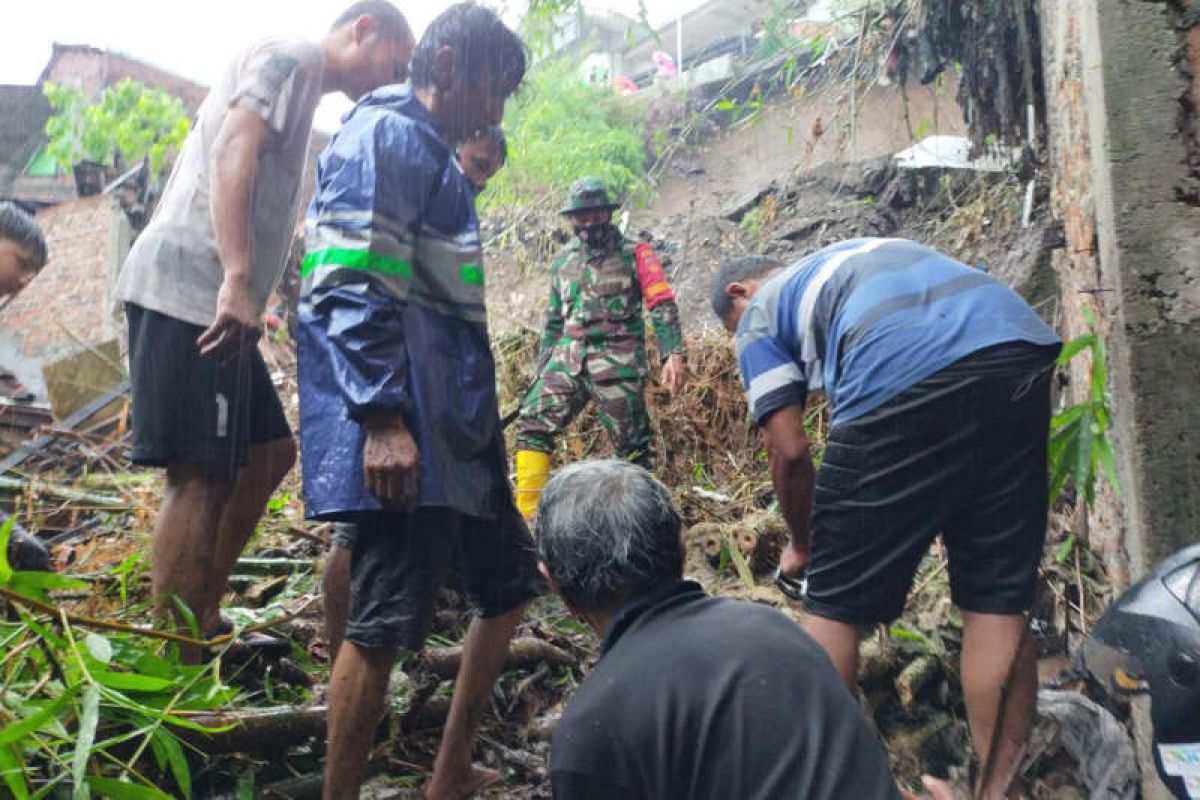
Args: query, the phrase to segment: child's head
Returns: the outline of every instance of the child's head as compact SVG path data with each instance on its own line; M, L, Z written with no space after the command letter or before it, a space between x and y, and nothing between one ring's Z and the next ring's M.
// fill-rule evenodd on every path
M491 126L478 132L458 147L458 158L464 173L480 193L486 188L487 183L504 164L507 158L507 145L504 133L498 126Z
M45 240L33 217L11 202L0 202L0 296L12 295L22 290L44 266L47 260L47 252Z

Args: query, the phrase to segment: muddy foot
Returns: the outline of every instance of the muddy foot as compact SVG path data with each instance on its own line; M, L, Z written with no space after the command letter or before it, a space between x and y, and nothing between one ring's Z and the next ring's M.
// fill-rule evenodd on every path
M441 780L437 775L427 784L425 797L429 800L464 800L502 781L502 775L497 771L477 765L472 765L469 773L462 782L451 784L451 780Z

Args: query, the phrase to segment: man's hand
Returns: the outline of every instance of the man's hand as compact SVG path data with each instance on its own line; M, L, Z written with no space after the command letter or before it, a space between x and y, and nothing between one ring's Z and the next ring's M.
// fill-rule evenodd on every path
M779 567L782 574L793 579L803 574L809 561L809 550L807 542L800 545L792 537L781 551Z
M227 273L218 295L217 314L213 324L200 335L196 341L202 356L214 355L225 358L247 352L256 344L262 333L261 314L254 300L248 280Z
M661 380L673 398L684 388L686 381L686 366L682 353L673 353L667 357L662 369Z
M787 577L799 577L809 561L810 532L815 474L808 437L803 425L803 407L798 404L788 404L774 411L764 420L763 429L773 487L779 502L782 515L787 523L791 537L781 554L779 571Z
M368 489L387 509L409 513L417 508L419 480L419 452L415 441L399 415L381 415L364 420L364 427L367 435L363 455L364 478Z

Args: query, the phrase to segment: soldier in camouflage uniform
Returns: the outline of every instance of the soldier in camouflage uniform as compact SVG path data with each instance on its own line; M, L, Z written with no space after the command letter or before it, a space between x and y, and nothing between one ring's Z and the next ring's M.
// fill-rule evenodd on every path
M619 457L648 467L652 465L651 430L643 392L647 371L643 307L649 312L663 363L662 380L674 396L686 381L682 336L675 296L650 245L626 242L611 220L616 206L599 178L583 178L572 184L563 212L570 220L577 236L552 263L548 317L542 342L537 379L521 404L517 448L517 505L526 517L532 517L550 469L550 457L556 436L591 399Z

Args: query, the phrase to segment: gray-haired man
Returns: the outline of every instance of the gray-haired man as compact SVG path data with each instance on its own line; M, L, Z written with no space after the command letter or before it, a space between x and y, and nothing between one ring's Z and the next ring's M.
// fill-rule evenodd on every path
M708 798L899 798L882 748L820 647L787 617L765 606L707 596L698 584L682 580L683 552L680 518L665 487L639 466L616 460L580 462L561 469L547 484L536 521L542 572L576 615L603 637L602 657L568 706L555 734L551 755L552 784L555 798L669 797Z

